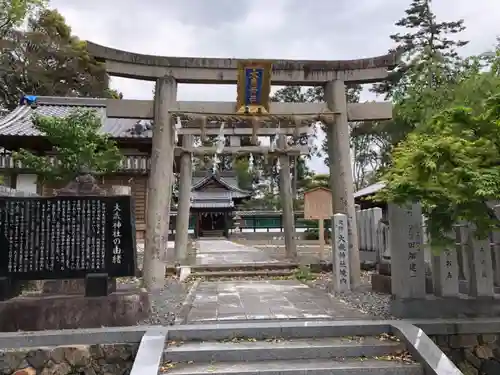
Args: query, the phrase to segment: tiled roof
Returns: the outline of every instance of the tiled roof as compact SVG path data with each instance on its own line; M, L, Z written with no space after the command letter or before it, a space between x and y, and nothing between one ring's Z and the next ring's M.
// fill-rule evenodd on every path
M192 189L193 191L201 188L212 179L216 181L221 185L229 190L233 191L233 198L246 197L251 195L251 192L238 188L238 182L237 177L222 177L217 174L208 174L202 178L195 177L193 180L193 184ZM235 196L235 193L239 193L239 196Z
M230 199L206 199L202 200L194 200L191 204L191 208L225 208L234 207L234 202Z
M231 200L237 198L242 198L248 196L241 193L228 190L226 191L212 191L208 190L206 191L194 191L190 194L193 200L215 199L220 199Z
M234 206L233 199L246 198L251 196L251 192L239 188L237 177L229 173L219 173L215 174L208 172L203 176L199 176L202 171L194 172L191 196L192 202L190 207L199 208L213 208L232 207ZM211 180L215 181L222 187L217 189L208 187L206 190L203 190L204 186Z
M374 194L385 187L385 183L381 182L380 182L373 184L366 187L354 193L354 198L358 198Z
M146 129L150 122L146 120L113 118L106 118L106 108L105 99L87 98L42 97L37 97L36 105L21 105L5 116L0 118L0 136L44 136L34 126L32 120L33 115L64 117L69 115L72 111L80 109L86 109L95 110L102 119L103 126L102 131L115 138L150 138L153 132L149 129L139 133L134 131L136 124L141 124Z

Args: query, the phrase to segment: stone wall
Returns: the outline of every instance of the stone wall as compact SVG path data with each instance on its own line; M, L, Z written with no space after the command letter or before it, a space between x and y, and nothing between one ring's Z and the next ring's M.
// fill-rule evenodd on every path
M464 375L500 375L500 334L493 333L489 334L468 334L431 336L431 338L440 348L455 364L462 371Z
M33 348L9 349L0 349L0 375L6 375L71 375L75 374L96 375L120 375L130 373L139 344L100 344L98 345L79 345Z

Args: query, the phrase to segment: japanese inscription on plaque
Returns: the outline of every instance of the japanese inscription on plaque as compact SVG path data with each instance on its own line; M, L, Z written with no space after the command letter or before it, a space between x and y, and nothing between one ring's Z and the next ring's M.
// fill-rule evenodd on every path
M434 294L440 296L457 296L459 293L458 269L457 256L456 251L445 248L441 254L433 256L433 262L440 262L436 264L435 271L436 273L434 289Z
M334 236L333 245L333 249L335 280L335 288L337 292L350 291L350 278L348 245L347 216L344 214L337 214L333 216L333 232Z
M390 230L389 233L389 239L391 250L391 267L392 279L391 288L392 294L398 298L420 298L426 296L425 277L425 265L424 252L422 248L422 229L423 219L421 206L417 203L401 206L391 203L389 203L387 212Z
M108 273L110 277L130 276L135 274L135 240L133 222L131 196L71 196L69 197L0 197L0 238L2 249L0 256L0 276L7 276L20 279L80 278L89 273Z
M471 241L472 253L473 257L472 262L473 267L472 268L470 277L471 281L470 284L469 295L474 296L494 296L494 284L493 269L490 239L488 238L476 238L473 228L469 228L469 237Z
M480 269L480 274L481 278L488 278L487 262L485 246L484 241L478 241L479 245L479 249Z
M272 62L268 61L263 61L243 60L238 62L237 97L237 112L242 114L247 113L255 115L269 112L269 100L271 85Z
M417 261L416 263L418 253L421 251L421 226L410 220L410 222L407 227L407 238L409 269L409 273L410 277L417 277ZM407 212L408 217L413 217L413 212L410 208Z
M453 277L452 269L453 267L451 250L445 249L443 253L446 271L446 276L445 276L447 280L451 280Z

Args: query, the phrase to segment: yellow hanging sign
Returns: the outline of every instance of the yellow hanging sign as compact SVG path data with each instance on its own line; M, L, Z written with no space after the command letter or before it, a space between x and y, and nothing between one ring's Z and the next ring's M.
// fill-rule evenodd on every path
M238 63L237 98L237 114L244 114L255 115L269 113L269 107L271 83L272 62L268 61L263 61L243 60Z

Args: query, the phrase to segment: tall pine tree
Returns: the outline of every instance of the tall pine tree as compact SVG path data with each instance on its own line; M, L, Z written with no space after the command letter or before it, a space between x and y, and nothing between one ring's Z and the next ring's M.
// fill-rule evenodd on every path
M374 86L373 91L379 94L385 94L387 99L393 99L397 102L404 99L410 89L416 85L428 87L433 87L453 78L453 72L461 61L456 49L467 45L467 41L458 40L449 36L465 31L464 20L439 22L432 10L432 0L412 0L412 1L403 18L396 22L396 26L404 28L406 32L397 33L390 36L396 45L390 52L401 51L401 62L391 73L387 81Z
M454 82L460 75L456 73L464 66L464 60L458 55L458 50L469 42L457 39L457 34L465 30L464 21L439 21L432 9L432 0L412 0L403 17L394 24L404 30L389 37L396 44L390 52L399 51L401 55L400 63L389 75L388 79L384 82L373 86L372 91L378 94L385 95L386 100L391 100L395 105L393 119L366 126L358 127L355 132L357 136L364 134L372 134L380 144L378 148L379 169L384 169L389 166L391 149L402 140L430 115L438 104L434 101L432 93L439 87Z

